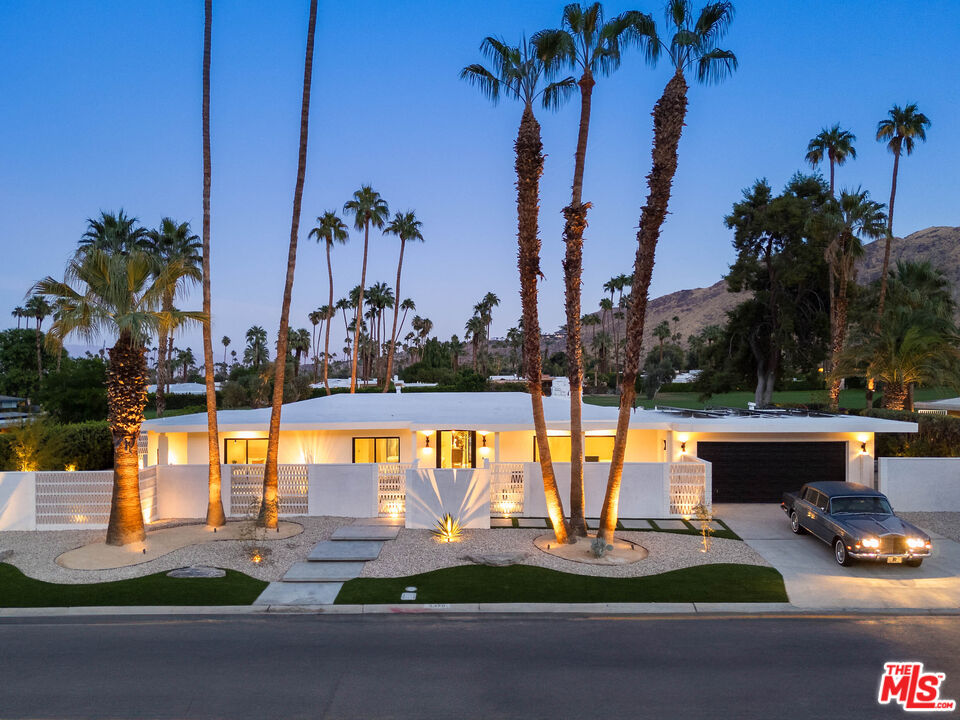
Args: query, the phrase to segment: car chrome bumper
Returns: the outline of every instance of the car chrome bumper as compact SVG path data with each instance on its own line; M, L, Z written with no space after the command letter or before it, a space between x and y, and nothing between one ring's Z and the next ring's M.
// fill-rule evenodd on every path
M931 556L931 550L926 550L902 553L887 553L862 551L856 551L850 550L848 553L851 558L867 560L885 560L889 558L901 558L905 559L924 558Z

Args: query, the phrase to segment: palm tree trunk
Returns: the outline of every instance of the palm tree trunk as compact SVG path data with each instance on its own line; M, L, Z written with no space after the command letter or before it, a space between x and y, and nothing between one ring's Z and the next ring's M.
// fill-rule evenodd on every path
M169 351L168 334L166 329L162 328L158 334L158 350L156 371L157 377L155 399L157 417L163 417L165 410L165 393L167 378L167 355ZM166 299L164 298L163 309L166 313L168 311Z
M564 211L565 223L564 233L565 249L564 267L567 332L568 376L570 387L571 478L570 493L570 530L573 535L586 536L583 466L582 398L583 370L583 355L581 331L581 294L583 233L587 225L586 215L591 203L582 203L582 191L594 80L588 68L580 80L581 107L571 203Z
M896 410L903 410L906 408L908 399L908 391L904 383L893 383L888 381L884 383L882 400L882 404L885 409Z
M330 253L330 247L327 243L326 249L329 285L329 298L326 322L323 367L323 381L327 395L331 395L328 376L329 348L331 320L334 312L333 295L333 284L332 267Z
M147 399L146 387L147 379L145 352L143 347L135 346L128 334L123 333L109 352L107 376L108 419L114 447L114 479L106 541L108 545L124 545L146 539L139 491L139 470L138 441Z
M286 275L277 345L277 357L264 477L262 499L258 520L259 525L269 528L276 528L278 524L278 450L285 367L288 340L289 314L295 270L299 227L307 151L309 111L317 4L317 0L311 0L310 5L303 81L298 166L294 197Z
M405 238L401 237L401 243L396 282L395 292L393 322L391 334L383 392L388 392L392 372L395 347L400 300L400 287L401 273L405 242Z
M652 167L648 177L648 196L642 211L637 236L638 244L633 275L633 299L627 309L625 361L615 442L601 515L598 536L611 543L617 522L619 497L630 416L636 393L635 385L638 374L649 288L660 231L666 214L678 160L677 150L683 127L687 105L687 84L679 68L666 86L653 111L654 125L654 140L652 152Z
M843 276L838 283L835 316L831 349L831 367L836 368L844 347L847 321L848 306L846 277ZM843 379L839 377L833 377L829 388L830 408L837 411L839 405L839 396Z
M36 341L36 354L38 374L38 379L42 382L42 354L41 331L41 321L39 317L37 319L35 339Z
M360 328L362 323L365 276L367 264L368 250L369 226L369 218L365 223L364 249L363 253L361 278L355 324L351 379L350 392L355 394L357 379L357 365L360 335Z
M891 190L887 220L887 231L885 241L884 258L882 268L880 291L878 303L878 326L883 315L887 285L887 278L889 267L893 234L892 233L894 206L895 201L900 153L896 151L893 170Z
M518 223L518 264L520 276L527 383L530 394L547 509L558 543L568 542L568 531L561 498L554 474L543 409L541 374L540 330L537 301L537 284L540 273L540 241L538 236L539 182L544 162L540 129L529 104L524 109L515 145L516 159Z
M212 14L212 0L205 0L202 109L203 163L202 300L205 319L202 325L202 331L208 435L208 501L206 525L216 527L223 526L226 522L221 493L221 473L216 392L214 380L214 363L212 338L210 238L211 226L210 201L212 168L211 164L209 108L210 104L210 70Z

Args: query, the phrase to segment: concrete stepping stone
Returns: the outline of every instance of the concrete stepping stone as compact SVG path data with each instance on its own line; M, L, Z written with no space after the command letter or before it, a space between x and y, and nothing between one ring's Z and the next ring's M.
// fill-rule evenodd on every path
M332 604L343 585L343 582L271 582L260 596L254 601L253 605L289 605L293 606L302 605L325 605Z
M543 528L547 527L547 523L545 519L541 518L518 518L518 526L521 528Z
M395 525L350 525L337 528L331 536L331 540L337 541L356 540L387 541L395 539L401 528Z
M354 562L376 560L379 554L384 542L349 540L331 540L319 542L309 554L307 560L313 562L323 561L342 562Z
M659 528L663 530L689 530L688 526L681 520L677 519L664 519L654 521Z
M622 519L620 521L625 530L648 530L653 528L648 520L640 519Z
M511 518L490 518L490 524L491 528L504 527L513 527L513 523Z
M225 577L226 573L224 569L204 566L189 566L172 570L167 573L167 576L173 578L218 578Z
M352 525L357 526L368 525L366 526L387 525L394 525L403 527L405 522L404 517L372 517L368 518L358 518L353 521Z
M326 582L345 581L359 577L364 566L364 562L298 562L293 565L283 577L282 582Z
M707 524L710 529L717 531L726 530L726 528L718 522L711 520ZM691 519L690 522L694 527L695 529L700 530L701 528L701 522L695 519Z

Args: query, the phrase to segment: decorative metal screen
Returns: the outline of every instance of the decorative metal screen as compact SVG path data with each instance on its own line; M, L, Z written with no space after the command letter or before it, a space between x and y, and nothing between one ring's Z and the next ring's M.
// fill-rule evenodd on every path
M705 497L706 477L706 465L701 462L676 462L669 465L669 509L671 514L690 515L697 504L709 502Z
M230 514L236 516L250 515L257 512L262 496L263 479L265 466L261 464L253 465L232 465L230 473ZM308 499L309 475L308 466L304 464L283 464L278 466L278 494L280 515L306 515L308 511Z
M36 498L35 505L37 526L64 525L106 525L109 519L113 482L113 470L104 471L44 472L36 472Z
M377 468L378 490L378 512L380 517L390 517L404 515L405 511L405 482L407 470L411 468L411 463L379 463Z
M148 436L147 432L141 432L138 438L138 450L139 468L145 468L149 465L148 454Z
M490 515L498 517L508 517L522 514L524 497L524 463L490 463L490 488L491 496Z

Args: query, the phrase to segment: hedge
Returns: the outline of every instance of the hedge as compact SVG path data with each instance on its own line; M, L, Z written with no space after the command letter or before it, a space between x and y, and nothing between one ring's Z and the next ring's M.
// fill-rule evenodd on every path
M914 422L919 426L919 433L876 433L876 456L881 457L960 457L960 418L944 415L924 414L882 409L860 410L861 415L878 418Z
M202 393L195 393L191 394L165 394L166 409L179 409L187 407L197 406L206 407L206 396ZM155 393L148 393L147 408L154 408L156 405L156 397ZM217 408L222 407L222 391L218 390L216 393L217 399Z
M39 469L48 471L63 470L69 465L75 465L77 470L94 470L109 469L113 467L113 445L107 421L89 421L84 423L64 424L45 423L40 427L41 443L38 454ZM18 440L16 431L0 434L0 470L11 471L18 470L15 446Z

